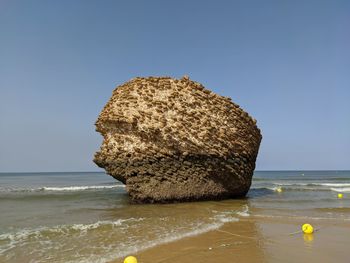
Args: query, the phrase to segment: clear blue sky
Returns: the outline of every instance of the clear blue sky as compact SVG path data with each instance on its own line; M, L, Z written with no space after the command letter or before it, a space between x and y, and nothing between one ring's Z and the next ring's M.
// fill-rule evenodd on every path
M297 1L244 0L240 1L163 1L86 1L28 1L0 0L0 171L88 171L99 170L92 161L94 152L99 148L102 138L94 129L94 122L116 86L136 76L165 75L180 77L185 74L219 94L230 97L258 120L263 136L257 166L259 170L292 169L350 169L350 1L331 0Z

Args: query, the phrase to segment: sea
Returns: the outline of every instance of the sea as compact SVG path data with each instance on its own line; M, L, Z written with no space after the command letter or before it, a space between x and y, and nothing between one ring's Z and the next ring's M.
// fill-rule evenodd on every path
M278 218L285 220L292 218L309 220L332 220L336 222L350 221L350 171L255 171L252 186L246 197L241 199L170 204L131 204L123 184L102 172L26 173L0 173L0 262L108 262L155 246L218 229L227 223L234 223L247 218ZM342 199L337 195L342 194Z

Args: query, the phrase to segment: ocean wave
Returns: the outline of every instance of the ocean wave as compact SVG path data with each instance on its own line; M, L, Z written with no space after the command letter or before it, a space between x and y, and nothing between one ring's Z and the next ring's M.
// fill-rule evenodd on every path
M350 186L350 183L328 183L330 182L324 183L294 183L296 182L289 183L285 183L277 182L273 184L275 185L282 186L317 186L334 187L341 187Z
M106 189L119 188L123 188L126 186L122 185L98 185L94 186L73 186L55 187L43 187L38 190L49 191L78 191L89 190Z
M331 188L332 191L346 193L350 193L350 187L345 187L341 188Z
M226 213L220 213L216 215L213 217L212 218L214 222L221 223L237 222L240 220L234 215L237 215L237 212L231 213L233 212L230 212Z
M296 216L278 215L261 215L257 214L253 217L260 218L281 219L288 220L308 220L323 221L331 220L343 222L346 221L346 222L350 221L350 218L332 217L324 217L306 216Z
M248 205L245 205L242 211L238 211L237 214L238 215L244 217L248 217L250 216L249 209Z
M326 183L324 184L283 184L285 185L280 184L276 184L276 186L270 186L272 187L266 186L253 186L252 185L251 190L261 190L274 191L272 192L278 191L279 188L283 191L328 191L343 192L347 193L350 192L350 187L340 187L343 186L347 186L347 184L336 184L334 185Z
M350 183L320 183L322 184L318 184L323 186L338 187L350 187Z
M290 182L288 183L277 182L273 183L273 185L280 186L310 186L314 184L311 183L293 183L295 182L291 183Z
M331 189L329 188L325 188L307 187L285 187L279 186L281 187L275 186L273 187L251 187L251 190L255 191L256 190L265 190L273 192L278 191L278 189L282 189L284 191L320 191L328 191Z
M71 231L80 231L84 232L95 229L102 226L108 226L113 227L122 225L122 223L127 221L136 220L132 218L130 219L121 219L114 221L99 221L94 223L88 224L78 224L64 225L60 225L52 227L42 227L31 229L23 229L17 232L11 233L0 234L0 241L7 240L5 239L16 241L30 237L43 235L41 234L46 233L67 233ZM136 219L141 221L143 219Z
M18 244L37 240L41 240L47 237L55 235L64 236L68 236L74 232L79 232L79 235L85 235L89 231L97 229L101 227L110 228L111 230L116 227L122 226L123 223L130 221L140 221L144 218L137 218L139 219L132 218L127 219L119 219L115 221L99 221L94 223L88 224L79 224L63 225L59 225L51 227L40 227L32 229L23 229L19 231L15 232L0 234L0 243L4 243L6 245L0 245L0 255L14 247Z
M198 226L194 227L195 230L177 234L173 232L169 232L168 234L161 238L156 240L151 241L147 241L142 244L138 244L133 246L132 245L120 250L121 249L114 249L104 255L102 258L101 255L91 255L83 259L77 260L65 261L68 263L88 263L92 262L99 263L103 263L107 262L114 261L119 258L122 258L131 254L135 254L150 248L160 245L180 240L184 238L196 236L210 231L213 231L220 228L224 223L215 223L211 224L205 224Z
M234 222L238 222L239 220L240 219L236 217L239 216L244 217L248 217L250 216L249 209L248 205L244 205L242 209L240 210L232 210L224 211L218 212L220 211L213 210L211 211L215 214L211 219L215 222L225 223Z
M74 186L64 186L56 187L48 186L33 188L26 188L6 187L1 187L0 189L0 193L17 193L36 192L45 192L43 191L52 192L65 192L63 191L70 192L78 191L95 190L100 190L118 188L125 188L125 185L122 185L118 184L116 185L94 185Z
M90 253L86 254L82 257L78 257L74 256L69 260L65 257L64 262L78 263L93 262L99 263L106 262L127 256L152 247L201 234L218 229L227 222L234 222L239 220L231 216L223 216L220 218L216 218L209 222L198 221L178 228L171 228L167 230L159 228L160 232L154 231L157 235L155 239L149 239L143 240L139 238L134 240L129 238L127 233L131 233L139 228L142 229L142 225L134 222L126 223L129 221L142 221L148 219L140 218L121 219L114 221L100 221L89 224L82 224L60 225L52 227L42 227L31 229L24 229L19 232L0 234L0 255L13 254L20 247L25 248L33 244L37 244L36 250L40 255L44 255L48 253L52 250L54 251L67 249L64 241L79 238L79 240L93 238L97 242L91 241L83 246L90 248ZM119 238L115 239L120 241L107 245L103 245L105 251L102 258L100 253L94 253L95 246L101 247L101 240L109 239L111 235L123 236L123 232L125 237L124 241ZM37 262L48 262L44 257L41 259L37 257ZM79 255L78 248L72 247L68 249L76 250ZM63 262L58 258L56 262Z

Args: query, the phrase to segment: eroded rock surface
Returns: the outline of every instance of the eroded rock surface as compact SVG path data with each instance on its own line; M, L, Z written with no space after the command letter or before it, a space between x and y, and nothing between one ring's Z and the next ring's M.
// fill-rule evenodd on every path
M192 81L186 76L181 79L175 79L168 77L161 77L135 78L116 88L112 96L100 114L96 124L96 130L102 134L104 139L100 151L95 154L94 162L112 176L125 184L132 201L141 203L156 202L169 202L203 200L212 200L244 196L249 190L261 139L260 131L256 125L256 121L251 117L229 98L220 96L206 89L199 83Z

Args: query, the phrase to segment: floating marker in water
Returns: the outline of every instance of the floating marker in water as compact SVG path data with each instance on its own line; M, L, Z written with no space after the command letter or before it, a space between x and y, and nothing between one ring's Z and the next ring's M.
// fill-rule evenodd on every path
M279 193L283 192L283 191L281 187L277 187L279 188L276 188L276 191Z
M339 193L337 194L339 195L337 195L339 199L342 199L343 198L343 194Z
M137 263L137 261L136 257L132 256L129 256L124 259L124 263Z
M310 224L304 224L302 227L302 231L306 234L312 234L314 231L314 229L312 225Z

